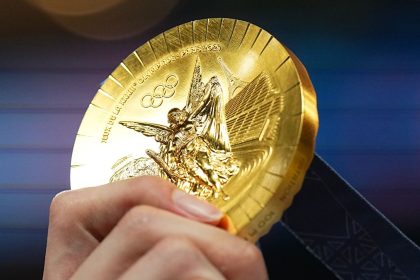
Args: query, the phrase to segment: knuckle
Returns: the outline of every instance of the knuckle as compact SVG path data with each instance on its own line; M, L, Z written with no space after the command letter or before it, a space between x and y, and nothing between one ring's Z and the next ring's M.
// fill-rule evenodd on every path
M242 250L242 260L241 264L240 269L246 269L242 271L247 274L242 279L268 279L268 277L265 265L263 256L260 250L252 243L248 243Z
M58 193L52 200L50 206L50 218L52 221L56 221L56 219L67 213L71 213L72 202L73 198L72 199L71 191L65 191Z
M79 212L81 210L79 198L81 198L77 195L77 191L64 191L57 194L52 200L50 205L49 218L49 227L55 230L62 231L66 231L70 229Z
M202 280L207 279L225 279L223 276L207 259L205 255L193 241L183 236L171 236L165 238L158 243L155 248L159 250L158 255L166 259L162 260L170 266L166 268L181 279L198 279Z
M56 211L60 209L63 205L64 204L65 204L67 200L68 194L69 191L62 191L54 196L51 203L50 210L51 211Z
M181 237L167 237L158 243L160 244L158 244L160 248L169 253L175 253L173 254L180 253L193 253L197 250L195 246L192 242L185 238Z
M149 206L144 205L140 205L132 208L126 213L121 221L121 225L128 234L133 234L135 235L144 234L151 230L152 225L155 218L157 214L157 209Z
M241 253L241 257L244 263L244 265L249 265L261 262L263 258L261 251L253 244L247 242L247 243L244 247Z
M180 237L168 237L165 238L157 244L157 248L163 255L171 260L176 267L182 271L188 270L192 268L196 267L196 265L202 261L203 257L201 252L194 243L186 238Z

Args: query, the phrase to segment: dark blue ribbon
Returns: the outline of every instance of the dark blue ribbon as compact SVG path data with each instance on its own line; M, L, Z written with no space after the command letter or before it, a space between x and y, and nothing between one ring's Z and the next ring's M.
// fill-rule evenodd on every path
M420 248L408 238L319 157L316 154L307 174L302 189L296 196L292 205L285 213L283 220L284 226L313 254L338 277L344 279L420 279Z

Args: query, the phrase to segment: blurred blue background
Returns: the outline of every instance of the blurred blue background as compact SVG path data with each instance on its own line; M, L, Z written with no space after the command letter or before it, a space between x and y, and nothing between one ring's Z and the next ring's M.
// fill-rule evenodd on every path
M47 231L49 203L55 194L69 188L70 160L73 142L83 114L100 84L122 59L148 39L169 28L193 19L212 17L232 17L249 21L264 28L295 52L307 68L318 95L320 126L316 147L317 152L374 205L416 242L420 244L420 140L420 1L375 1L371 0L329 1L162 1L106 0L101 9L79 6L80 10L53 5L54 1L20 1L4 0L0 5L0 273L16 279L41 277ZM283 274L295 273L294 279L311 276L327 278L332 276L286 232L280 228L276 237L269 236L262 243L277 239L276 246L283 246L282 255L266 255L270 263L278 262Z

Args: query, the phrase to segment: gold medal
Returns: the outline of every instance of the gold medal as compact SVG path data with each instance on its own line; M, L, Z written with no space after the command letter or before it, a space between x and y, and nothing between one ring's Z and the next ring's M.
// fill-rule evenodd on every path
M143 175L156 175L171 181L179 188L190 194L209 201L228 215L233 232L253 242L267 232L280 217L300 188L305 174L313 156L314 144L318 123L315 93L305 68L293 54L266 31L252 24L240 20L213 18L193 21L168 30L147 42L132 53L119 65L98 90L85 115L76 138L71 165L71 189L98 185Z

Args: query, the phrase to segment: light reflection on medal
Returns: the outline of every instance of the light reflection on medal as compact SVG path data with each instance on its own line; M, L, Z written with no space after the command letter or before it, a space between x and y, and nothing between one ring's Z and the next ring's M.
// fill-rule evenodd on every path
M97 185L143 175L155 175L167 179L186 192L209 201L218 207L230 217L234 232L249 240L254 241L267 232L280 217L300 188L303 178L313 156L313 148L318 125L315 93L305 69L294 55L267 32L254 25L239 20L214 18L190 22L171 29L150 40L131 54L118 66L101 87L87 110L77 135L72 157L71 184L72 189Z

